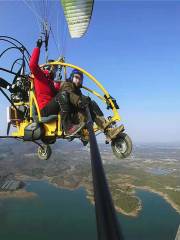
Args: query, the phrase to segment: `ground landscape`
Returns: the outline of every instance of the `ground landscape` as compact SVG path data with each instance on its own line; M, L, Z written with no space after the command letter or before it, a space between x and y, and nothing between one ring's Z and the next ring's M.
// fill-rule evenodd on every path
M180 144L165 145L161 144L153 144L135 145L132 156L124 160L118 160L113 156L110 145L99 144L105 170L116 209L123 214L136 217L143 207L141 200L136 195L136 189L143 189L157 193L165 199L176 211L180 213ZM36 146L31 143L25 143L5 140L0 143L0 186L6 181L11 180L25 182L31 180L46 180L58 187L74 190L80 187L84 187L87 193L87 199L93 203L92 179L91 174L89 147L84 147L78 142L69 143L66 141L60 141L52 146L53 150L52 157L47 161L39 160L36 153ZM36 197L36 194L28 192L24 189L14 191L0 190L0 198L9 197Z

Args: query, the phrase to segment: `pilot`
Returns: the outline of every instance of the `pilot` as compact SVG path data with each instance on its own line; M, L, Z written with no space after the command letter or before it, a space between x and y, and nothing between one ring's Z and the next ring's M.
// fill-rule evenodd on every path
M61 112L65 111L61 118L63 128L66 135L70 136L76 134L84 125L84 123L79 124L75 124L71 121L69 111L67 115L67 111L65 108L61 111L61 106L64 104L63 99L64 96L59 92L60 87L60 83L58 83L54 82L55 75L57 70L57 68L53 66L45 69L41 69L38 64L39 60L40 53L40 49L42 45L42 39L38 39L37 43L37 47L35 48L34 49L31 57L29 66L31 71L34 76L34 85L37 102L39 107L40 111L42 117L46 117L50 115L56 115L60 112Z

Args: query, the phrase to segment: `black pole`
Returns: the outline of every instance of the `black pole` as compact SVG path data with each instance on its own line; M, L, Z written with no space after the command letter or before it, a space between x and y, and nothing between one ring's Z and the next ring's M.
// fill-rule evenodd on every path
M87 127L89 134L90 145L91 159L92 174L93 178L94 194L95 206L96 214L97 228L98 236L98 240L123 240L123 236L120 227L116 214L111 195L106 178L103 167L100 154L97 143L93 128L93 123L90 112L88 106L86 110L86 111L88 118Z

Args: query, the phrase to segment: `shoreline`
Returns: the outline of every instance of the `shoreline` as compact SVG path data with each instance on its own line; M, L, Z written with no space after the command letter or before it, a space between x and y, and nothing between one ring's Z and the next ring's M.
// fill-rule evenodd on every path
M140 204L138 206L138 208L137 208L133 211L129 213L128 213L124 210L122 208L114 206L116 207L114 208L118 211L117 212L130 217L138 217L139 213L142 209L142 203L140 199L139 198Z
M6 191L0 192L0 199L13 198L19 198L23 199L28 198L33 198L38 196L39 195L34 192L29 192L24 189L20 190L14 191Z
M55 187L62 189L66 189L71 191L79 189L81 187L83 187L87 193L86 198L93 204L91 200L88 195L88 189L81 183L76 186L77 187L61 186L56 183L51 181L52 180L51 177L44 177L41 179L39 179L23 175L20 177L20 178L26 181L47 181L47 182ZM168 202L175 211L180 214L180 207L170 199L168 195L162 192L156 190L148 186L138 186L131 184L129 184L130 188L131 186L133 190L134 189L146 190L146 191L154 193L160 196L167 202ZM37 193L32 192L28 192L24 189L16 191L12 192L10 191L4 192L0 192L0 198L8 198L12 197L21 198L34 197L38 195ZM137 217L139 213L142 209L143 208L141 199L138 197L139 202L139 206L133 211L129 213L128 213L124 210L122 208L118 207L115 206L115 208L118 212L123 214L127 216Z
M175 211L180 214L180 207L169 198L168 195L162 192L156 190L150 187L146 186L139 186L131 185L133 188L138 189L145 190L156 194L160 196L167 202L168 202Z
M138 207L134 210L130 212L127 212L123 209L119 207L117 207L114 203L114 207L117 212L124 215L131 217L137 217L139 213L142 209L142 202L140 198L138 197L137 197L139 201ZM93 200L91 196L87 194L86 197L90 202L93 206L94 204L94 198Z

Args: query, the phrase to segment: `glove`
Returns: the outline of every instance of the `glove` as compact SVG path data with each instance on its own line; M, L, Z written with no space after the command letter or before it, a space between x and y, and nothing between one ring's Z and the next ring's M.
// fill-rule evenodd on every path
M38 39L37 42L37 47L40 48L41 48L43 41L42 43L42 39Z
M89 104L91 100L90 97L84 96L82 95L79 101L78 106L78 107L82 109L86 109L86 108Z

